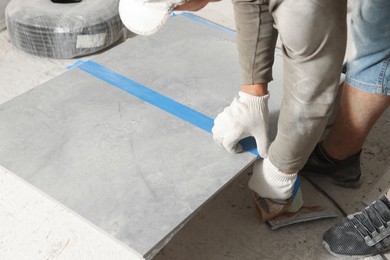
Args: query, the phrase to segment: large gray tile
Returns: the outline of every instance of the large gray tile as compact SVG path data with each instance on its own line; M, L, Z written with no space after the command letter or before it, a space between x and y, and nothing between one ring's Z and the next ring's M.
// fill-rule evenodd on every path
M236 155L228 153L214 143L210 134L75 68L52 80L0 106L0 164L29 182L72 210L147 257L152 257L196 212L199 208L232 180L256 158L248 152ZM213 118L229 103L238 90L239 80L234 39L228 35L183 17L177 17L169 23L165 30L152 37L135 37L99 57L95 61L207 115ZM270 113L277 114L280 85L275 80Z

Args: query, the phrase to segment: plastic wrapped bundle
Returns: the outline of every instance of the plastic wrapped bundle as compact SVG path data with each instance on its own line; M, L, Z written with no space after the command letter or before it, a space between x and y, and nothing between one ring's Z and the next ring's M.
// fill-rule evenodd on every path
M124 32L124 28L119 16L118 9L119 0L84 0L79 3L72 3L64 4L54 3L49 0L12 0L5 9L6 21L11 41L16 47L24 51L35 55L56 58L72 58L91 54L110 46L122 37Z
M10 0L0 0L0 31L1 31L6 28L5 21L5 10L6 6Z

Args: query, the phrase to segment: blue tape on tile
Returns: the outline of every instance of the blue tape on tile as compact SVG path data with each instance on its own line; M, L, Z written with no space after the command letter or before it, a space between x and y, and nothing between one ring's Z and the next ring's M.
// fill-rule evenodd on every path
M92 61L78 61L72 66L67 67L70 68L77 68L112 85L133 95L148 103L157 107L210 133L213 126L213 119L172 99L161 94L139 83L125 77L111 70ZM259 157L256 147L255 139L251 137L240 141L240 143L245 150L250 152Z
M177 102L174 100L162 95L157 92L121 75L111 70L92 61L87 61L77 66L77 68L86 72L96 77L141 99L165 111L190 123L210 133L213 126L213 119Z
M217 24L200 17L193 14L186 12L184 12L180 14L182 16L191 19L195 21L203 24L214 28L228 34L232 36L233 36L237 35L235 31ZM174 14L173 17L175 16Z
M68 66L68 67L65 68L70 69L77 67L85 62L81 60L79 60L77 61L73 64Z
M129 93L157 107L194 125L210 133L213 126L213 119L199 112L194 110L152 90L143 85L125 77L98 64L92 61L85 62L80 60L74 64L67 67L69 69L78 68L104 81ZM180 15L216 29L233 36L237 35L235 31L222 26L187 12L180 13ZM249 137L239 141L244 150L250 152L260 158L256 147L256 143L254 137ZM177 15L172 14L173 17Z
M163 110L196 126L210 133L213 126L213 119L199 112L177 102L132 80L127 78L92 61L85 62L80 60L73 65L67 67L68 69L77 68L90 74L102 80L139 98ZM183 16L225 32L233 36L237 33L234 31L189 13L182 13L181 15ZM240 143L245 150L255 155L260 159L261 158L257 151L255 139L251 136L240 141ZM293 198L297 193L301 184L299 176L294 184L293 193ZM275 49L276 54L280 54L280 49Z
M292 197L294 198L296 195L301 185L300 177L298 176L294 184Z

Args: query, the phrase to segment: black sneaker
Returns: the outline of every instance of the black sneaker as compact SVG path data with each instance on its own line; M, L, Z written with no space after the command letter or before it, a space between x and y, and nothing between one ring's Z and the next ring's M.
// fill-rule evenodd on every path
M339 163L333 163L329 161L322 159L324 155L318 143L314 150L311 154L307 162L299 174L305 177L315 176L329 178L334 183L340 186L346 187L353 188L359 187L361 183L360 180L361 173L360 162L360 157L361 151L357 154Z
M390 249L390 203L386 196L383 196L362 211L346 217L326 232L323 237L323 243L326 249L333 255L346 257L346 256L358 258L376 255L384 252Z

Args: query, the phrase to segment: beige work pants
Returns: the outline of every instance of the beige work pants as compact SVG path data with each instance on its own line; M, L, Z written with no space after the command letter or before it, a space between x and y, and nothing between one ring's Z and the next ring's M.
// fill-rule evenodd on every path
M264 83L272 80L272 67L276 40L279 32L282 45L284 82L282 103L278 123L278 130L275 140L270 144L269 157L271 161L278 169L289 172L294 172L301 169L321 136L333 109L346 47L346 18L347 0L233 0L237 31L237 42L241 72L241 84L247 84Z

